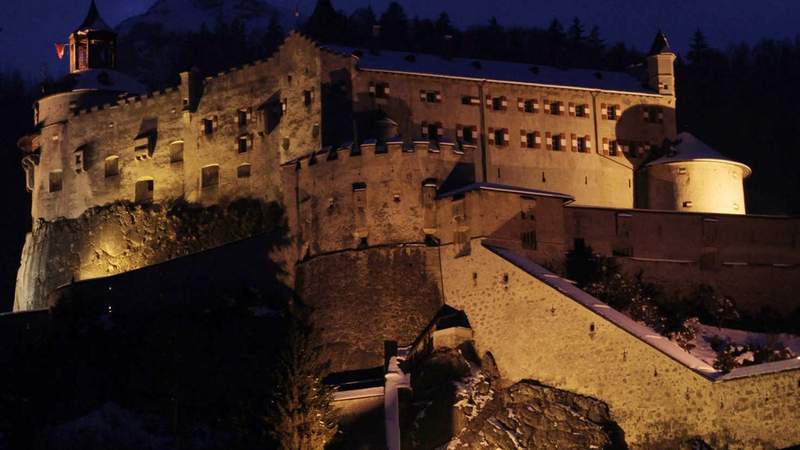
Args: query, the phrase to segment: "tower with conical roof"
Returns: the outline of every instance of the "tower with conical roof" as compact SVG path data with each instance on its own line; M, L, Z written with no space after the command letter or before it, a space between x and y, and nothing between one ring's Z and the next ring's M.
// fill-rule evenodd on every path
M91 69L116 69L116 34L102 19L94 0L92 0L86 17L79 27L69 35L70 51L70 72L74 73L79 71Z
M658 94L675 96L675 86L674 63L676 56L670 47L666 36L663 32L659 30L654 39L647 57L647 67L649 78L649 86L658 92Z

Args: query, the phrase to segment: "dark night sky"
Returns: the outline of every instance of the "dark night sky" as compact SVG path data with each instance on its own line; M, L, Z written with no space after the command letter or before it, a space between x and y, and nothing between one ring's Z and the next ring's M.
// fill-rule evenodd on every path
M763 37L795 37L800 31L800 1L794 0L586 0L434 0L407 0L401 2L410 16L432 17L442 10L448 11L454 21L461 26L485 22L494 14L503 25L528 25L545 26L556 16L566 24L576 15L589 25L597 24L608 41L622 40L644 50L657 28L664 28L679 51L686 48L690 35L698 26L706 32L712 45L723 47L733 42L744 41L753 42ZM3 0L3 12L0 18L0 70L18 68L36 79L46 63L51 73L64 70L66 63L55 58L54 41L65 41L69 31L81 21L86 11L89 0ZM155 0L98 0L98 6L109 24L115 25L125 18L145 11ZM334 6L349 12L356 7L371 4L378 14L384 10L390 0L333 0ZM272 4L289 9L298 6L302 12L310 12L316 0L271 0Z

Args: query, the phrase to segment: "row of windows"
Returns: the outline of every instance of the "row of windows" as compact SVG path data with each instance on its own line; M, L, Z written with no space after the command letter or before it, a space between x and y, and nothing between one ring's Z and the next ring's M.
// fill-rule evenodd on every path
M555 115L568 115L574 117L591 117L591 108L589 104L585 104L559 101L545 98L540 102L535 98L527 98L518 97L517 102L517 108L519 112L534 113L540 113ZM485 100L486 107L495 111L504 111L508 109L508 97L486 95ZM645 107L643 111L643 120L648 123L663 123L664 114L662 107ZM621 109L620 104L608 104L602 103L600 108L601 112L601 118L607 120L619 120ZM370 95L377 98L388 98L390 94L389 84L384 82L371 82L369 86ZM427 103L442 103L442 92L436 90L419 90L420 101ZM462 95L461 100L462 105L477 106L481 104L480 98L469 95Z
M201 168L201 188L207 188L219 185L220 173L219 165L210 165ZM49 192L57 192L63 189L63 170L54 170L49 173ZM105 173L106 177L113 177L119 175L120 171L119 164L119 157L115 156L111 156L105 159ZM236 174L238 179L249 178L251 174L251 164L247 163L242 163L236 169ZM152 192L153 179L147 179L151 182L149 191ZM138 197L138 192L140 188L137 181L137 199Z

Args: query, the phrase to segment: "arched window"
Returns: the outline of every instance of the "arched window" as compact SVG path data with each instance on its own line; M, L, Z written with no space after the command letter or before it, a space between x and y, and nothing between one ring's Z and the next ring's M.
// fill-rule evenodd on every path
M105 159L105 178L113 177L119 175L119 157L115 155L111 155Z
M219 165L209 165L201 168L201 188L206 188L215 187L219 185Z
M172 163L183 162L184 141L176 141L170 144L170 162Z
M251 174L251 164L247 163L246 163L239 165L237 168L237 178L249 178Z

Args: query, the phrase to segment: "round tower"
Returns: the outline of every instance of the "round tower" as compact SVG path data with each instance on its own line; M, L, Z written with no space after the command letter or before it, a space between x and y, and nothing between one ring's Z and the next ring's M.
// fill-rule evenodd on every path
M70 53L70 69L68 74L55 82L45 83L43 87L44 96L36 104L36 125L46 126L66 120L70 112L113 101L122 93L132 93L137 94L146 92L144 86L128 76L116 71L116 33L103 21L93 0L86 17L79 27L69 35Z
M43 217L42 202L63 204L68 195L62 195L60 199L51 198L51 193L62 190L69 191L74 185L71 179L81 172L83 154L78 143L71 143L66 131L73 112L116 101L120 95L145 93L144 86L130 77L115 70L116 64L116 34L101 18L93 0L85 19L78 28L70 34L70 73L55 81L43 83L42 90L44 95L35 104L35 132L20 139L18 143L24 154L22 164L26 174L26 188L32 192L32 215L35 220Z
M680 133L665 155L646 164L647 194L647 205L649 209L736 214L746 214L743 180L751 174L751 170L747 165L730 159L708 146L690 133Z

